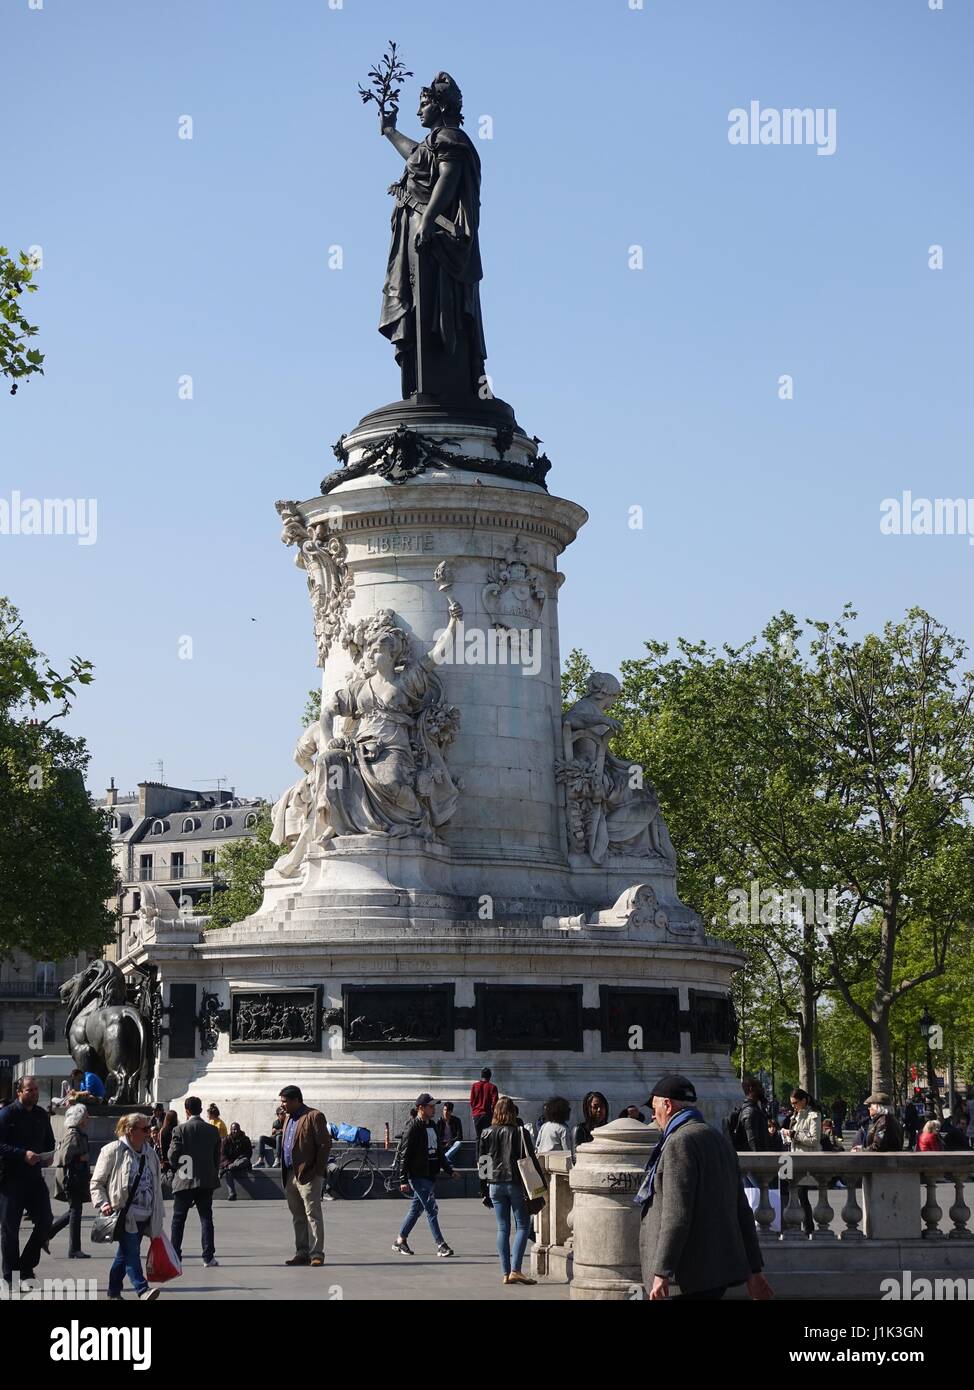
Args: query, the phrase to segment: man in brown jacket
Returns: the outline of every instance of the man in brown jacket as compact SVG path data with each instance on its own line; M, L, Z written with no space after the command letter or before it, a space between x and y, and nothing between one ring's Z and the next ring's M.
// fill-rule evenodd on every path
M324 1115L304 1104L301 1090L296 1086L287 1086L280 1092L280 1100L287 1114L281 1148L281 1165L284 1190L294 1225L296 1250L294 1257L286 1261L287 1265L320 1267L324 1264L322 1190L332 1141Z

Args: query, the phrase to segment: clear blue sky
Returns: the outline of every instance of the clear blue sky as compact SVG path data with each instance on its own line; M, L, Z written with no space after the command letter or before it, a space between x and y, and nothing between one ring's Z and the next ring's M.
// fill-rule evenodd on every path
M492 0L492 4L327 0L42 0L2 0L5 153L0 243L43 246L45 263L30 303L47 374L0 400L0 494L98 499L98 543L85 547L68 537L0 537L0 587L22 610L32 637L58 664L77 651L98 668L69 725L90 740L93 789L157 776L185 785L225 774L244 793L276 795L292 775L289 757L306 691L317 679L305 586L280 541L274 499L310 496L334 462L329 445L366 411L397 396L397 370L376 325L388 239L388 187L402 168L355 89L393 36L414 72L399 124L413 134L418 86L445 67L463 87L468 132L490 114L495 138L482 142L485 324L493 384L552 457L551 489L584 504L592 518L562 562L561 639L611 670L650 637L742 641L782 606L802 616L832 616L850 598L870 626L920 603L969 639L974 550L963 537L881 537L879 503L888 495L971 496L972 98L973 11L969 0L854 0L647 0L641 12L622 0ZM757 99L765 107L835 107L838 150L729 145L728 112ZM930 244L944 245L945 270L927 269ZM794 376L795 400L777 399L782 373ZM177 399L182 373L194 376L194 401ZM642 272L627 267L631 244L646 248ZM329 245L344 247L344 269L328 270ZM627 527L632 505L646 508L642 532ZM193 116L193 141L177 139L180 116ZM179 660L181 635L193 636L194 660Z

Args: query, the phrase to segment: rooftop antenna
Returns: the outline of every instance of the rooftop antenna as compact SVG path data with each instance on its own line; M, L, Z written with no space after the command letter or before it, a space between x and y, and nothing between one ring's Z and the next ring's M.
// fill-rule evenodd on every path
M198 785L204 785L210 783L215 783L218 799L222 799L222 792L225 784L229 779L225 776L220 777L206 778L194 778Z
M154 765L158 768L159 780L160 784L165 784L164 767L163 761L161 759Z

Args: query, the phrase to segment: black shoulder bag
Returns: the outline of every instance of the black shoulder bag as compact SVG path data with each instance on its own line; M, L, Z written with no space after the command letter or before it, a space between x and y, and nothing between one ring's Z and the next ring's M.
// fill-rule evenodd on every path
M138 1171L130 1189L126 1203L120 1212L112 1212L104 1215L99 1212L94 1219L91 1231L91 1239L93 1243L111 1243L119 1240L119 1233L125 1230L125 1221L141 1179L146 1160L143 1153L139 1159Z

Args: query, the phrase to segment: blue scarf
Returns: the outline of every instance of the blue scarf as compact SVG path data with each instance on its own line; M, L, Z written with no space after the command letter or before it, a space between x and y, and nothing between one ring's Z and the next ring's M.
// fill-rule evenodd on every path
M670 1119L660 1139L654 1148L646 1165L646 1175L633 1199L633 1203L642 1207L652 1202L655 1177L662 1151L667 1140L679 1127L692 1119L704 1120L703 1114L694 1108L683 1108Z

